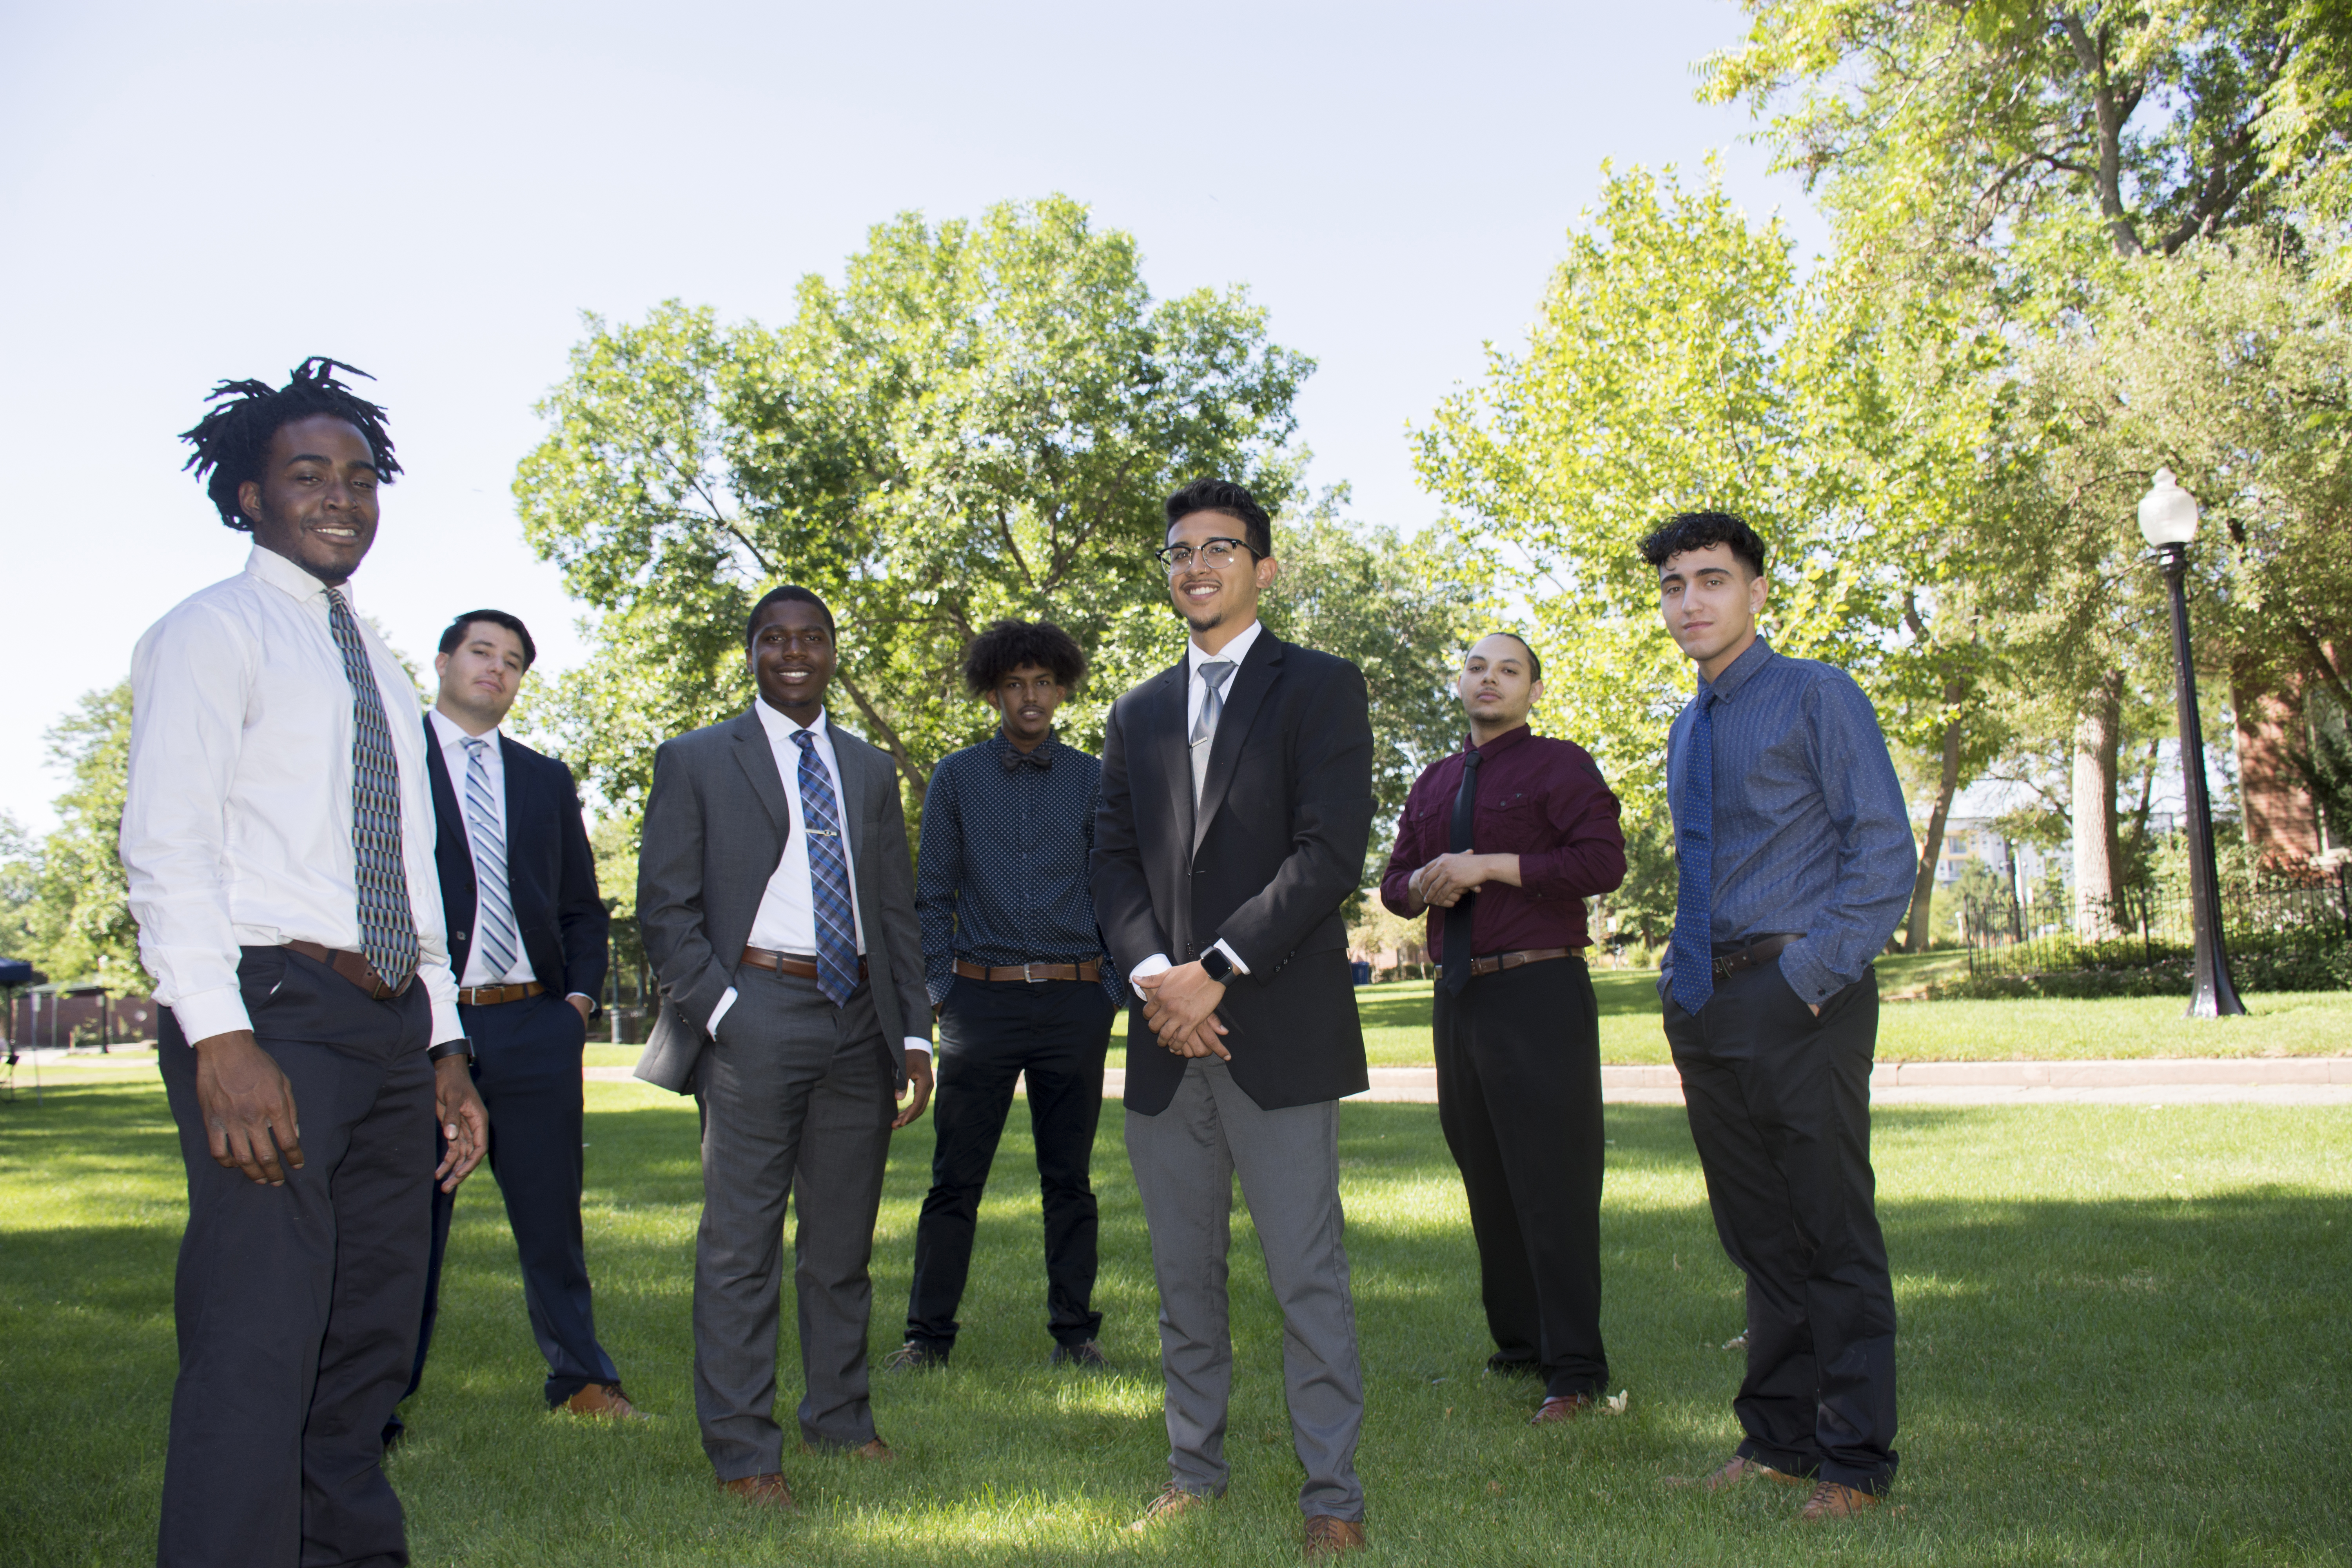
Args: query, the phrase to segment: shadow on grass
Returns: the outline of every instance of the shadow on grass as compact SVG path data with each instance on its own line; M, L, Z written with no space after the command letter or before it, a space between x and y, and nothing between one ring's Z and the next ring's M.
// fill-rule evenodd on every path
M2088 1201L2041 1190L2026 1166L1972 1197L1949 1171L2060 1123L2022 1112L1941 1109L1880 1113L1881 1167L1932 1173L1928 1191L1881 1194L1903 1313L1904 1472L1893 1512L1825 1542L1792 1534L1776 1488L1702 1505L1658 1484L1729 1450L1742 1295L1716 1243L1680 1109L1612 1106L1604 1323L1628 1414L1538 1433L1524 1424L1535 1388L1486 1376L1476 1259L1432 1107L1351 1104L1341 1118L1350 1251L1369 1400L1360 1462L1383 1554L1413 1563L1785 1561L2342 1563L2347 1529L2337 1480L2351 1370L2341 1344L2342 1285L2352 1273L2343 1195L2273 1183L2193 1199ZM420 1563L732 1563L794 1558L877 1563L1293 1559L1298 1479L1281 1400L1280 1328L1244 1213L1234 1218L1233 1490L1213 1515L1142 1543L1118 1532L1164 1473L1151 1267L1115 1106L1107 1110L1096 1165L1104 1222L1097 1300L1116 1372L1089 1379L1048 1373L1037 1200L1024 1119L1009 1125L978 1237L962 1337L948 1373L877 1379L877 1420L905 1458L889 1468L786 1455L806 1512L788 1523L757 1519L714 1493L697 1440L689 1379L692 1240L700 1196L690 1104L591 1110L588 1226L600 1331L654 1425L618 1432L545 1414L509 1233L487 1180L461 1194L434 1362L394 1467ZM156 1092L106 1089L59 1097L39 1121L0 1121L0 1343L2 1562L136 1562L150 1553L173 1354L168 1294L180 1220L177 1153ZM873 1344L896 1342L931 1143L928 1118L894 1144L876 1255ZM786 1410L799 1384L791 1311L779 1347Z

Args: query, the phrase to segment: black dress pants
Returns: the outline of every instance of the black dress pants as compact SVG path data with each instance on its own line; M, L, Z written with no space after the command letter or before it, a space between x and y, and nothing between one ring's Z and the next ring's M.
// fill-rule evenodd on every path
M1438 986L1433 1017L1440 1122L1462 1175L1480 1257L1482 1298L1498 1361L1526 1363L1543 1377L1548 1396L1600 1392L1609 1374L1601 1336L1599 1229L1604 1150L1596 1003L1585 961L1574 955L1470 978L1458 998Z
M157 1563L247 1568L407 1563L402 1508L381 1468L381 1432L410 1373L423 1293L431 1211L425 1194L435 1146L429 1004L421 984L389 1001L374 1001L325 965L284 948L246 948L238 978L258 1043L291 1082L305 1163L274 1188L214 1162L195 1091L195 1058L168 1009L162 1017L159 1060L189 1180L189 1221L177 1263L174 1300L180 1364L172 1404Z
M932 1186L920 1211L907 1337L939 1351L950 1349L960 1328L956 1316L968 1276L978 1211L1019 1077L1024 1073L1043 1202L1049 1332L1058 1344L1076 1346L1097 1336L1102 1315L1090 1307L1097 1264L1097 1208L1090 1183L1090 1161L1099 1117L1107 1043L1116 1009L1099 984L1076 981L992 982L959 978L940 1011Z
M1874 970L1825 1002L1817 1018L1783 979L1777 963L1767 963L1720 984L1696 1018L1668 995L1663 1012L1719 1237L1729 1258L1747 1278L1748 1365L1734 1407L1746 1436L1738 1453L1788 1474L1818 1477L1877 1494L1895 1472L1895 1309L1885 1248L1874 1211L1874 1177L1869 1158L1869 1086L1878 1009Z
M539 996L492 1006L460 1006L460 1016L476 1051L472 1072L491 1125L488 1161L504 1202L521 1265L528 1320L549 1372L541 1392L550 1406L560 1405L589 1384L618 1384L618 1370L595 1336L581 1215L583 1177L582 1063L586 1026L575 1006L550 991ZM422 1325L406 1398L421 1383L437 1313L439 1282L455 1197L433 1186L433 1241ZM396 1417L386 1436L400 1429Z

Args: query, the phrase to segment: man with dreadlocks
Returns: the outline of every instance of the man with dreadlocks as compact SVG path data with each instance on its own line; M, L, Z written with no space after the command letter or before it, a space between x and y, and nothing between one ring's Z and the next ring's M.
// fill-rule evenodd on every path
M431 1218L420 1181L428 1169L451 1191L483 1157L488 1123L468 1073L434 863L435 819L415 691L396 658L352 608L349 579L374 542L380 486L400 472L379 409L337 381L335 362L310 359L281 386L225 381L185 440L224 524L255 539L243 573L190 596L147 631L132 657L134 714L121 845L144 966L157 978L161 1068L186 1164L190 1207L174 1289L180 1369L173 1397L158 1556L159 1564L406 1563L402 1509L380 1467L382 1432L409 1377L422 1306ZM436 1171L436 1118L449 1149Z

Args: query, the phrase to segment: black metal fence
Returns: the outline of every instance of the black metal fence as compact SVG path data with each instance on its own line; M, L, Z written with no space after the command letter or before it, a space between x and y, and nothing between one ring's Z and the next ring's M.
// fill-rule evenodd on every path
M1962 898L1958 918L1972 980L2179 969L2183 981L2193 949L2193 923L2187 887L2168 879L2131 887L2115 900L2076 900L2071 889L2054 887L2000 889ZM2232 871L2221 879L2224 942L2237 968L2252 967L2257 988L2312 988L2342 984L2352 931L2352 868L2340 865L2330 870L2266 867Z

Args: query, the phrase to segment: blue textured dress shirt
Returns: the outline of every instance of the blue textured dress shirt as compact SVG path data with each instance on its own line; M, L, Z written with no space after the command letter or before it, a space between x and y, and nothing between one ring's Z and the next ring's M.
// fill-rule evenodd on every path
M1850 675L1832 665L1776 654L1760 637L1713 682L1712 938L1717 952L1775 933L1803 933L1778 955L1780 972L1801 1000L1813 1006L1858 980L1900 924L1912 895L1917 854L1905 802L1874 710ZM1675 720L1668 740L1668 801L1684 801L1683 772L1697 704L1711 688L1702 678L1698 693ZM1663 997L1671 985L1671 958L1658 985Z
M934 769L924 803L917 865L917 896L929 993L934 1005L942 1002L956 981L955 959L994 967L1031 962L1073 963L1094 960L1101 964L1101 984L1115 1003L1125 999L1096 921L1089 885L1095 801L1101 767L1097 758L1049 737L1024 759L1000 733L981 744L949 754Z

